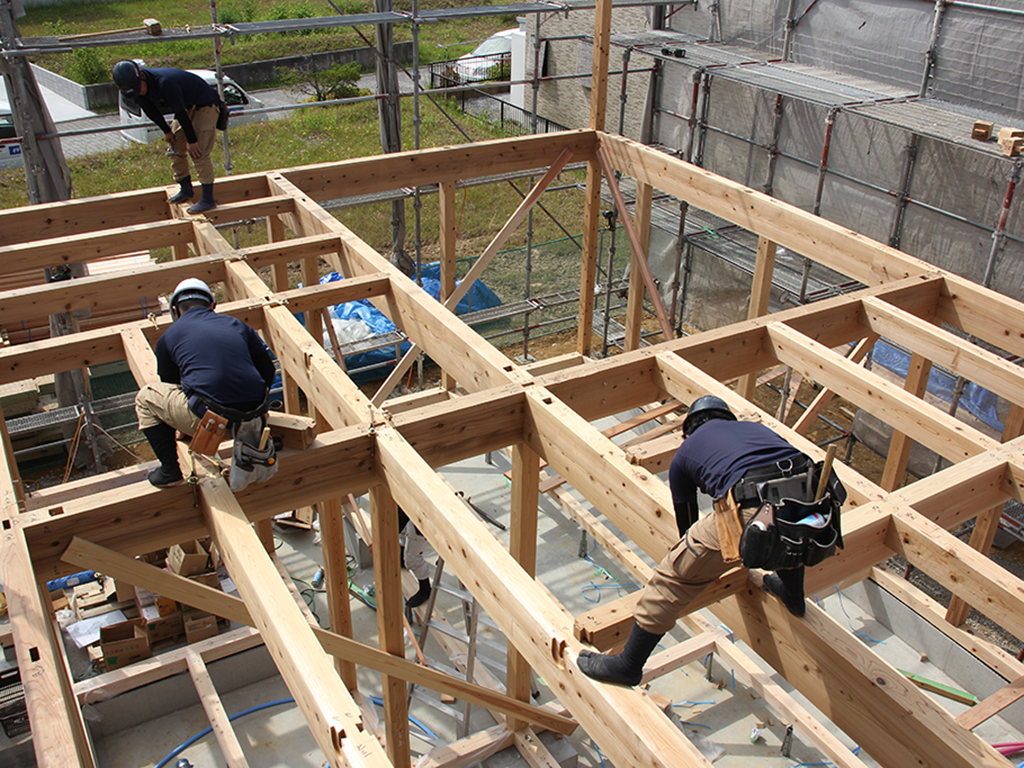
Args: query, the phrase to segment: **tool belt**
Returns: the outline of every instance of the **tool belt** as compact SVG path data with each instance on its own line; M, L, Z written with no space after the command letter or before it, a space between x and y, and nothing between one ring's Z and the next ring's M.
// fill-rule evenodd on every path
M248 411L243 411L225 406L197 393L192 393L188 398L189 409L200 417L199 424L189 447L193 452L209 456L215 454L221 443L227 438L229 431L233 434L239 425L257 418L261 419L267 412L269 404L269 393L265 394L263 402L256 408Z
M817 565L843 547L840 519L840 510L846 498L846 490L833 472L830 476L824 493L818 500L814 498L822 470L822 463L801 455L783 461L749 470L731 491L738 507L758 506L758 512L745 524L739 543L739 554L745 567L769 570L780 570Z

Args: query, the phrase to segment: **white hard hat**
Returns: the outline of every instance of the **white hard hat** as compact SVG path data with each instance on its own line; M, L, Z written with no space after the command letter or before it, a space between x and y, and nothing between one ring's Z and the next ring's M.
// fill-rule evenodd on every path
M178 304L182 301L188 299L200 299L208 303L212 308L216 303L213 293L207 284L202 280L195 278L187 278L179 283L172 294L170 300L170 304L173 314L178 315Z

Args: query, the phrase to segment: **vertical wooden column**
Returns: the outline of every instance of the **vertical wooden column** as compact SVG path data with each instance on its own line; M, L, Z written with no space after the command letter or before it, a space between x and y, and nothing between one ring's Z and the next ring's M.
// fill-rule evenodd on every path
M25 687L26 706L35 737L33 743L37 763L40 768L94 767L95 763L79 706L74 694L62 644L50 615L49 602L37 581L23 532L11 519L17 508L0 509L4 534L0 548L0 572L8 605L13 638L19 653L18 664Z
M512 447L510 545L510 553L529 577L535 576L537 547L540 456L524 442ZM527 661L510 643L508 648L507 671L507 694L522 701L529 701L531 689L531 668ZM516 731L528 724L524 721L510 719L508 723L510 730Z
M0 409L0 437L2 439L4 464L0 469L0 519L7 517L12 518L24 510L24 491L19 471L6 425L6 421Z
M891 441L887 459L880 485L885 491L892 491L902 485L906 470L913 441L901 432L894 430ZM926 389L931 367L931 362L915 352L910 361L904 389L918 397L922 397Z
M370 490L370 501L374 541L374 565L379 642L381 650L404 658L403 601L399 556L399 535L397 505L386 487L378 487ZM407 685L403 679L382 674L382 682L386 727L387 753L395 768L407 768L411 765L409 746Z
M597 270L597 248L601 201L602 170L596 159L588 162L587 171L580 287L577 353L583 355L589 354L592 342L594 295ZM607 100L608 63L612 4L611 0L598 0L595 13L595 26L591 91L590 129L604 131Z
M319 345L323 347L323 327L321 314L317 311L311 311L305 313L307 331ZM317 257L308 257L302 260L303 285L314 286L318 284L319 278L319 261Z
M282 379L284 408L287 413L299 414L300 405L298 388L293 378L282 369L281 373ZM272 286L275 293L290 289L287 262L276 262L272 268ZM279 242L284 240L284 226L279 216L275 215L270 215L266 218L268 242Z
M770 299L770 294L776 254L776 244L763 236L759 236L755 267L748 311L748 319L754 319L767 313ZM754 395L757 373L755 371L740 377L736 391L747 400L752 401Z
M1001 504L978 515L969 543L972 548L985 555L989 554L998 528L1004 504ZM1002 436L1002 442L1008 442L1024 433L1024 408L1017 404L1011 405ZM961 626L969 614L971 607L968 603L955 595L952 595L945 619L954 626Z
M351 638L353 632L351 611L348 596L348 577L346 561L346 547L342 503L340 498L333 498L319 504L321 541L326 592L329 615L329 625L332 632ZM335 656L335 666L349 690L353 692L357 690L356 665Z
M624 342L625 352L639 348L642 330L643 310L645 287L642 272L634 267L630 272ZM637 182L635 212L635 226L645 255L649 253L652 197L653 189L649 183Z
M439 184L439 229L441 253L440 258L440 298L441 304L454 293L456 286L456 243L457 237L456 186L454 181L444 181ZM447 372L442 371L441 386L448 391L455 388L456 382Z

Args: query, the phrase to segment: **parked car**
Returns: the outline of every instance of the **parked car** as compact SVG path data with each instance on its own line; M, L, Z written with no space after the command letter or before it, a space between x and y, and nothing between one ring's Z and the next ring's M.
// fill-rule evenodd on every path
M453 79L467 83L509 79L510 74L512 43L512 34L520 31L516 28L497 32L479 44L473 51L458 58L452 67Z
M23 165L21 141L16 138L17 134L14 124L12 112L8 103L0 99L0 169L19 167Z
M124 142L149 143L162 138L162 133L133 101L127 100L119 92L119 111L121 124L133 127L120 130ZM223 82L224 101L230 112L230 127L263 120L265 115L253 115L247 113L251 110L264 108L262 101L248 93L230 77L224 75ZM201 77L210 85L216 89L217 85L216 73L212 70L194 69L189 71ZM146 65L140 61L136 60L141 67ZM167 115L168 123L173 116Z

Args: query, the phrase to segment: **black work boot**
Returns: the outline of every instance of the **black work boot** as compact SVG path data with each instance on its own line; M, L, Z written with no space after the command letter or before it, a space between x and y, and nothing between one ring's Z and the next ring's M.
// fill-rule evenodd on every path
M764 583L766 590L778 597L792 614L797 617L804 617L806 610L804 591L804 566L790 570L783 570L765 575Z
M194 192L190 176L186 176L178 181L180 187L178 192L167 201L170 203L183 203L194 198Z
M405 601L408 608L415 608L425 603L429 598L431 590L431 583L429 579L419 579L419 591Z
M599 654L589 651L582 651L578 659L578 666L587 676L600 681L629 686L634 686L640 684L643 674L643 666L664 635L646 632L634 621L630 635L622 651L617 655Z
M163 423L144 429L143 433L149 442L157 458L160 462L160 466L150 471L147 477L151 484L159 488L170 487L181 483L184 479L179 465L175 437L175 428Z
M202 195L199 201L187 209L188 213L195 214L202 213L216 207L216 202L213 196L213 184L202 184Z

